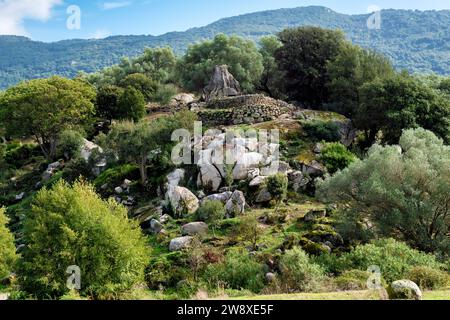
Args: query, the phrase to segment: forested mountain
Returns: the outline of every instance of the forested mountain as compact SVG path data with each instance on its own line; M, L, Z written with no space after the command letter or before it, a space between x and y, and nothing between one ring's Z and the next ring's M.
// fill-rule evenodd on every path
M21 80L54 75L73 76L81 71L92 72L118 62L121 57L139 55L144 48L169 45L178 53L182 53L190 43L213 37L217 33L242 35L256 40L263 35L275 33L287 27L306 25L313 25L328 28L339 28L345 31L348 37L357 44L380 51L392 59L396 67L400 69L405 68L414 72L435 72L441 74L450 74L450 11L383 10L381 14L382 20L381 30L368 30L366 22L370 15L350 15L340 14L324 7L304 7L291 9L282 9L249 14L223 19L204 27L191 29L184 32L173 32L158 36L115 36L100 40L68 40L52 43L36 42L24 37L8 36L0 36L0 88L4 88Z

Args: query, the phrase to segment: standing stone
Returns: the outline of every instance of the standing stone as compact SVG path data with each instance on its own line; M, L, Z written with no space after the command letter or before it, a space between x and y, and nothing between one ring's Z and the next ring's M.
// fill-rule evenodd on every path
M228 66L226 65L215 66L213 74L208 85L203 90L202 100L207 101L233 96L241 95L241 88L239 83L228 70Z

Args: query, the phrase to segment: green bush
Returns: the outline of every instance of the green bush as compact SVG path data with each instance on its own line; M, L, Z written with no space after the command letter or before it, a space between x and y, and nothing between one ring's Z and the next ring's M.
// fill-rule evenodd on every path
M423 290L433 290L440 289L446 287L449 283L450 278L449 274L444 271L428 267L423 266L419 266L411 269L407 277L410 280L416 283Z
M164 254L151 258L150 262L145 271L145 279L149 288L153 290L158 290L161 286L165 288L174 288L181 281L185 279L189 276L189 270L187 267L187 258L183 252L174 252L172 253Z
M14 238L13 236L7 227L8 219L5 213L5 209L0 207L0 280L8 276L12 271L14 266L17 259L16 253L16 249L14 243Z
M60 135L58 140L57 153L59 157L65 157L66 159L70 159L76 156L80 151L84 140L84 136L80 132L73 130L64 130Z
M338 142L334 143L327 143L322 150L320 158L321 162L325 165L328 170L330 174L333 174L340 170L347 168L351 163L357 160L357 157L346 148L345 146Z
M160 85L155 92L152 97L153 101L159 102L160 104L165 105L169 104L174 96L178 93L178 92L177 88L173 85L169 84L165 85Z
M125 179L134 180L139 179L140 174L137 166L128 164L117 166L118 167L111 168L105 171L96 178L94 182L94 185L97 189L106 184L108 184L109 188L113 188L117 186L122 184Z
M289 250L281 257L280 262L281 277L280 279L282 288L287 292L297 291L300 292L307 292L316 291L320 289L322 283L325 278L324 271L322 267L311 262L308 256L304 251L297 247L295 247L291 250Z
M287 195L288 183L288 179L286 175L279 173L278 174L271 176L269 176L266 182L268 192L272 195L272 198L276 201L278 206L282 201L286 200Z
M206 222L215 222L215 221L223 219L225 216L225 208L224 204L220 201L215 201L207 200L202 203L196 214L198 220Z
M423 253L417 250L410 248L407 244L390 239L375 240L370 244L357 246L355 249L348 253L343 254L337 261L337 269L341 272L354 269L365 271L371 266L376 266L380 267L383 278L388 282L399 280L406 278L413 267L420 266L424 266L432 268L439 269L444 266L437 261L435 256Z
M217 264L209 265L204 274L204 279L211 289L216 289L223 286L226 288L239 290L246 289L258 294L264 288L264 274L262 265L253 258L249 256L248 252L243 251L232 251L228 253L224 262Z
M22 289L32 296L39 298L58 298L70 292L66 285L68 277L66 271L69 266L78 266L81 271L81 295L99 299L116 299L136 285L144 281L144 270L148 259L146 243L137 223L128 220L126 208L118 204L114 200L104 201L97 195L91 186L78 182L71 186L61 180L51 190L43 189L34 198L32 207L24 223L24 238L26 246L18 268L18 279Z
M334 282L339 290L349 291L354 290L367 290L367 282L371 274L369 272L360 270L349 270L343 272L340 276L336 277Z
M332 142L336 142L340 141L339 126L335 122L331 122L321 121L316 120L311 122L305 122L303 125L303 129L310 139L317 142L321 141Z
M75 181L81 177L88 179L92 178L93 174L91 169L89 165L83 158L79 157L77 157L70 161L64 168L62 178L66 181L70 183L74 182Z
M34 157L40 156L41 152L38 145L30 144L23 144L25 145L20 145L16 147L7 147L7 149L4 158L7 163L17 168L21 167L27 163Z

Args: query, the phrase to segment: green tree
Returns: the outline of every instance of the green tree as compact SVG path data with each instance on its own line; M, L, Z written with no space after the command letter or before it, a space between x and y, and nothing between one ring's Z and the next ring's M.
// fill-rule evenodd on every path
M101 87L107 85L119 85L128 75L137 74L142 74L157 83L164 83L170 80L173 76L176 66L177 60L171 48L169 47L165 47L163 48L146 48L143 54L135 58L125 58L117 65L105 69L100 72L88 76L88 80L97 87Z
M415 247L427 252L438 251L448 255L450 251L450 242L448 236L450 229L450 172L450 147L445 144L431 132L423 129L412 129L404 132L400 140L400 146L388 146L384 147L376 145L371 148L366 159L362 161L358 160L354 162L346 169L318 183L317 195L321 200L340 203L346 208L341 214L343 220L349 219L354 226L360 225L375 224L371 231L376 235L396 237L407 242Z
M377 79L374 81L363 85L360 91L361 103L355 118L355 123L358 128L365 131L369 145L374 142L378 133L382 130L383 136L383 141L390 143L397 143L402 133L403 129L415 128L422 127L433 132L446 141L450 141L450 100L441 93L425 85L416 79L405 73L403 73L395 76L383 79Z
M282 44L276 36L265 36L260 39L260 49L259 51L262 56L263 60L264 71L261 76L261 82L260 86L263 91L267 92L270 96L278 98L282 98L281 91L278 87L278 83L282 80L282 73L279 71L277 63L275 59L275 54L278 49L281 48Z
M120 118L119 107L119 97L123 94L124 90L122 88L112 85L101 86L98 90L96 102L97 112L98 115L107 119L111 124L113 119L117 119Z
M293 29L286 29L277 35L283 46L276 51L275 57L279 68L283 73L282 89L289 99L305 103L312 106L318 106L328 101L328 91L326 85L328 81L327 70L328 63L336 58L345 43L345 39L344 35L341 31L327 30L316 27L302 27Z
M238 233L242 238L245 241L249 242L252 246L252 250L257 250L258 241L264 230L261 226L256 215L252 214L249 214L242 217L238 228Z
M18 270L18 279L22 290L40 299L58 298L70 292L66 285L68 277L66 271L69 266L79 266L81 273L81 294L98 299L115 299L138 284L143 282L144 270L148 259L146 243L137 223L129 220L127 214L127 209L113 200L104 201L95 192L91 186L79 181L71 186L61 180L50 190L42 189L34 199L31 211L28 213L24 228L24 237L26 244Z
M28 136L33 136L47 159L51 160L55 158L59 134L64 130L87 122L94 113L95 90L88 84L79 80L71 80L55 76L50 78L27 81L9 89L0 97L0 122L6 127L8 134L19 137Z
M144 97L141 92L132 87L127 87L119 98L118 103L119 111L119 115L120 119L132 120L137 121L141 120L146 114L145 105L145 101Z
M136 74L131 74L127 76L120 82L120 86L124 88L132 87L142 93L144 97L147 102L154 100L155 93L157 92L159 85L157 82L152 80L144 74L138 73L134 73Z
M329 101L327 108L351 118L353 118L358 108L360 102L359 95L359 90L363 84L370 82L377 78L382 78L394 75L394 70L389 60L385 57L375 52L366 50L349 43L344 46L336 58L328 63L327 70L329 78L327 85L330 94Z
M78 131L74 130L64 130L60 135L58 141L57 151L58 156L63 156L68 160L73 158L80 154L81 148L84 141L84 137L82 133Z
M4 208L0 207L0 261L0 279L7 277L12 271L14 266L17 259L16 250L14 243L14 238L12 234L9 230L7 226L8 222Z
M215 66L218 65L228 65L229 70L240 83L243 90L247 92L252 92L260 80L263 69L262 57L253 41L234 36L229 37L220 33L211 41L205 41L199 44L192 45L178 64L178 74L182 84L186 88L193 91L200 91L208 84Z
M121 122L112 127L112 129L102 143L106 152L113 154L113 158L118 158L123 163L132 163L139 166L142 186L146 184L148 178L147 169L150 153L158 149L158 140L156 140L156 128L145 122L134 123L126 121L127 122Z

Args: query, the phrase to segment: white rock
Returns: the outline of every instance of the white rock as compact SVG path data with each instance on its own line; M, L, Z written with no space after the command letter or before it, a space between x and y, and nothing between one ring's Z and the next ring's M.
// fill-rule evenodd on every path
M103 149L94 143L85 139L84 140L83 145L80 152L80 156L87 162L88 162L93 150L98 149L100 153L103 153Z
M183 169L176 169L167 176L167 180L169 185L172 186L179 186L180 183L183 178L184 180L185 174L185 170Z
M205 188L213 192L218 190L219 189L222 182L222 177L220 173L214 165L206 164L204 164L200 166L200 177L201 185Z
M186 237L181 237L173 239L171 241L169 245L169 250L172 251L179 251L185 249L189 247L193 239L191 236L184 236Z
M226 211L227 215L232 217L235 216L242 214L245 212L245 208L246 202L243 192L239 191L235 191L227 202L225 208L226 206Z
M181 231L183 236L187 236L202 235L207 233L208 231L208 226L206 223L202 222L191 222L193 223L189 223L182 226Z
M259 176L255 178L249 183L250 188L251 187L254 187L262 185L268 177L266 176Z
M229 191L217 194L215 194L205 197L202 202L207 201L219 201L223 203L224 204L230 199L233 193L230 191Z
M168 190L166 194L166 199L171 205L173 209L177 215L188 214L192 214L196 212L199 206L199 201L195 195L191 191L186 188L182 187L175 187L169 186Z

